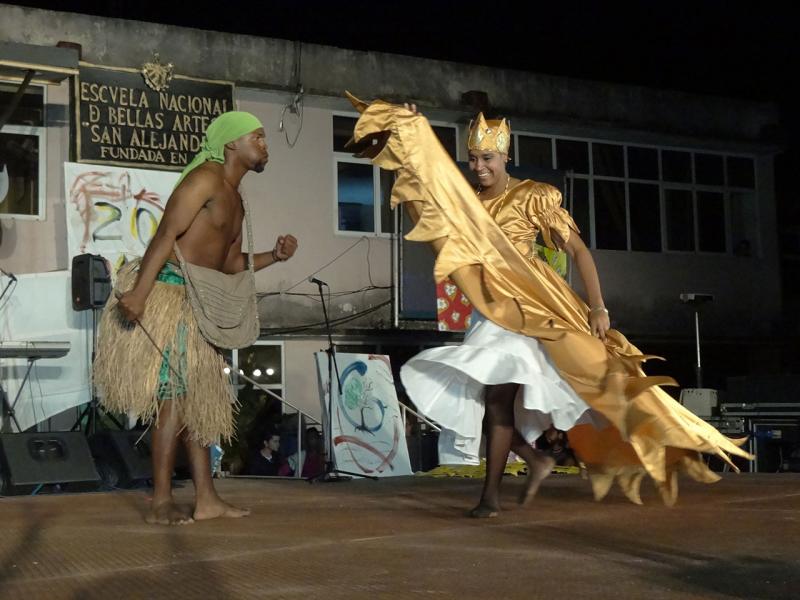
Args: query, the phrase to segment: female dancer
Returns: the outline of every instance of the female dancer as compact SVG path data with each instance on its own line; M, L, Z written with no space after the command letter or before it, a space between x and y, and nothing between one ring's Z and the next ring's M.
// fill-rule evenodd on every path
M417 355L402 368L401 376L410 396L421 410L448 429L440 438L440 461L473 462L478 460L481 409L485 406L486 476L479 504L469 514L474 517L495 517L499 510L499 488L510 449L528 463L528 479L519 502L525 503L535 494L540 483L551 471L555 461L525 440L534 440L553 424L559 429L570 430L589 406L563 381L537 339L503 329L476 311L462 346L436 348ZM547 244L566 251L576 267L587 291L590 309L586 317L592 334L603 340L610 323L594 261L570 215L558 205L559 195L554 188L528 180L522 181L510 176L506 170L511 133L505 120L486 120L481 113L471 126L468 139L469 167L479 180L475 193L487 211L521 253L530 261L540 261L533 246L540 232Z
M529 500L553 464L527 444L552 425L566 431L577 457L586 465L596 499L604 498L615 480L630 500L640 504L639 488L644 475L651 476L666 505L677 500L677 475L681 470L702 483L719 479L705 464L700 453L716 454L737 470L729 455L753 458L739 447L745 440L730 440L671 398L659 385L677 385L670 377L645 375L641 364L650 358L610 326L593 261L569 215L561 206L561 194L552 185L513 179L504 171L511 134L505 121L487 122L480 115L469 131L470 162L480 181L478 190L471 189L435 136L427 120L412 109L378 101L368 104L350 95L351 103L362 113L354 129L353 143L375 165L398 172L392 191L392 206L404 203L416 226L405 238L430 243L437 255L434 272L437 282L450 276L475 306L474 321L462 346L430 349L411 359L400 372L404 385L418 408L445 428L440 440L440 461L447 462L447 448L459 456L458 462L477 462L485 407L488 438L487 475L480 503L470 514L478 518L498 515L498 487L510 446L530 464L529 478L521 500ZM537 258L532 245L538 234L549 248L561 248L570 254L585 284L589 305L545 262Z

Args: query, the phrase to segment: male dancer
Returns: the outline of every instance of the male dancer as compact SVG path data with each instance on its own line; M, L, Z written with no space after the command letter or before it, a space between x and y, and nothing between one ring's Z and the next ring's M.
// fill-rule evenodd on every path
M246 516L250 510L236 508L222 501L212 485L208 445L233 434L233 399L221 355L200 333L186 295L183 276L173 248L176 242L186 262L233 274L247 269L247 255L242 252L242 226L244 211L238 185L248 171L262 172L268 160L264 128L255 116L241 111L221 114L208 126L202 150L184 170L169 200L161 222L141 261L136 261L119 272L122 289L128 290L118 298L111 298L102 316L95 380L110 410L132 412L155 425L152 444L154 490L152 506L146 518L148 523L179 524L212 518ZM196 503L190 516L174 504L170 485L178 439L185 443L196 493ZM272 251L253 255L255 271L292 257L298 245L293 235L279 236Z

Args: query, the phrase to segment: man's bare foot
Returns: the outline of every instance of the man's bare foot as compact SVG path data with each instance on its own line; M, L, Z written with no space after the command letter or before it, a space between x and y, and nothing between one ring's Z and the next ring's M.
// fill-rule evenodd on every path
M180 525L189 524L193 522L191 511L184 507L177 506L172 499L158 503L154 503L144 520L149 524L172 525Z
M194 520L198 521L203 520L207 520L217 518L240 518L250 515L250 509L246 509L238 508L224 502L217 497L216 499L201 503L196 506L194 512Z
M533 464L528 464L528 473L525 486L519 498L519 504L525 506L534 498L543 480L551 474L552 470L556 463L555 459L550 456L542 456Z
M468 512L468 516L472 518L476 518L480 519L485 518L494 518L498 516L500 511L499 507L490 505L489 504L479 503L480 504Z

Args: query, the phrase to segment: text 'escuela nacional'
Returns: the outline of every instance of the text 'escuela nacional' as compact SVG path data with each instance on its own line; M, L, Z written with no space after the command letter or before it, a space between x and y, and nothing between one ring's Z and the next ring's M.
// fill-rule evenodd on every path
M77 151L79 161L174 169L182 168L201 147L203 134L211 121L217 116L233 108L233 88L231 84L176 77L171 81L167 90L158 91L148 88L140 72L85 66L81 66L77 94L79 118L79 136Z

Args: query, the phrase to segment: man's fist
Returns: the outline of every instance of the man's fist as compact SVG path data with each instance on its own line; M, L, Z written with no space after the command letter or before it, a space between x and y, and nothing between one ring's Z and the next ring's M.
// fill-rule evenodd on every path
M275 258L281 261L286 261L294 255L298 247L297 239L288 233L287 235L279 236L276 242L273 252Z
M130 322L134 322L139 320L143 316L145 308L145 300L132 291L117 295L118 301L118 305L125 319Z

